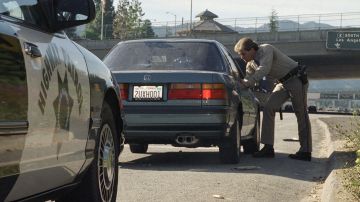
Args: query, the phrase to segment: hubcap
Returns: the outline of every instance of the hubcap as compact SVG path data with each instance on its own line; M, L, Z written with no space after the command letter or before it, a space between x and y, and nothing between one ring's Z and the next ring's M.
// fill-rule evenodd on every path
M98 178L101 195L102 201L110 201L112 197L113 191L115 172L115 148L113 139L113 135L110 126L107 124L105 124L102 129L100 134L100 138L98 154Z

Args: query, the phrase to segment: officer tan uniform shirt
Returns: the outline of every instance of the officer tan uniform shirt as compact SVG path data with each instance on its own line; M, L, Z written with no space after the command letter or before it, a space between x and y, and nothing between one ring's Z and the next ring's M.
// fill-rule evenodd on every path
M293 60L273 46L269 44L261 44L255 56L255 60L260 64L258 66L255 61L251 61L247 63L246 70L247 74L245 79L248 80L248 85L253 86L265 76L269 77L269 79L279 79L285 76L292 69L298 66L298 63Z
M303 84L297 77L293 77L283 83L278 83L269 97L264 106L263 113L263 120L261 134L261 142L264 144L274 145L274 134L275 114L286 100L291 99L295 114L297 118L300 147L299 151L304 152L311 152L312 148L311 127L307 110L307 92L308 84ZM248 86L254 86L256 82L259 82L265 75L270 79L278 80L282 78L299 64L290 58L273 46L268 44L259 45L259 48L256 53L254 60L247 63L246 70L247 75L244 80Z

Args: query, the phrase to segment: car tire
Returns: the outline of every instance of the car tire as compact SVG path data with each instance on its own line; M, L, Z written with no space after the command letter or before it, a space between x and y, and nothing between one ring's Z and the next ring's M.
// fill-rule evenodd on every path
M143 154L147 152L148 148L148 144L130 144L130 151L133 153L141 153Z
M112 202L116 202L118 179L118 161L119 147L116 132L115 121L111 107L107 102L104 102L101 115L102 121L98 136L96 141L96 145L94 153L94 159L78 188L68 196L59 201L81 201L96 202L101 201Z
M241 150L241 136L239 118L237 117L234 124L233 125L230 130L230 136L229 138L224 140L224 141L220 146L219 144L219 149L220 159L222 163L229 164L235 164L239 163Z
M256 122L254 129L253 127L252 136L254 138L245 141L243 142L243 146L244 154L252 154L259 151L260 145L260 122L259 117Z

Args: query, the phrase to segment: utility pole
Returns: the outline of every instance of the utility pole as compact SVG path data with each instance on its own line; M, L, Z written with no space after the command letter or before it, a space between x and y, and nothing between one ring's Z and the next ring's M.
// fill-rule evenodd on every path
M191 0L191 4L190 13L190 33L192 29L192 0Z
M103 28L104 24L103 26L104 22L104 11L105 5L104 7L105 1L106 0L102 0L101 3L101 32L100 39L103 40L103 30L104 30Z
M185 30L184 29L183 27L184 23L184 18L182 17L181 27L181 31Z
M174 16L175 17L175 21L174 25L175 23L174 30L174 36L176 36L176 28L177 22L177 18L176 14L174 14L170 12L166 12L166 13Z

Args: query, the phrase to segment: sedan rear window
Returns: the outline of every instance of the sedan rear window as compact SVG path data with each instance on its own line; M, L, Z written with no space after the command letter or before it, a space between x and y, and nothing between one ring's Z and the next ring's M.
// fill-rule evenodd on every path
M215 44L206 42L135 42L131 43L121 43L114 48L104 60L105 64L112 70L188 70L224 71L225 71L223 60L219 51Z

